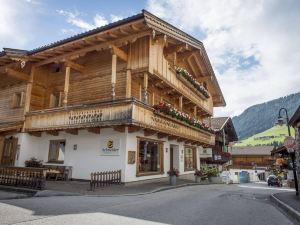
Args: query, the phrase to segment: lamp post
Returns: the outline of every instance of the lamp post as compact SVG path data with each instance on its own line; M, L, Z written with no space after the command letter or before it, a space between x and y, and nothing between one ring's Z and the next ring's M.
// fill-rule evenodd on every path
M294 177L296 193L297 197L299 195L298 186L298 182L296 173L295 162L295 152L294 148L287 148L288 151L290 155L292 162L292 168ZM286 108L281 108L279 111L278 119L278 123L279 125L283 125L284 121L283 117L281 116L281 112L282 110L285 111L286 116L286 120L288 129L288 134L290 138L291 136L290 128L289 124L289 120L288 113Z

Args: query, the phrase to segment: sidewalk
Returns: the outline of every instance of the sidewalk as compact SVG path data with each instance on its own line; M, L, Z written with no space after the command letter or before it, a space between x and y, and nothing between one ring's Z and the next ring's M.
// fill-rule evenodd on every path
M114 185L94 188L96 190L90 190L90 183L87 181L47 181L45 190L33 190L24 188L16 187L10 187L0 186L0 199L14 198L35 197L67 196L76 196L80 195L91 196L113 196L136 195L140 195L158 192L160 191L183 187L193 185L201 185L210 184L209 182L199 183L195 183L193 175L192 177L177 178L177 182L176 185L172 186L169 183L169 178L152 179L141 181L118 185ZM25 192L31 192L29 194Z
M296 221L300 223L300 199L299 195L298 198L295 193L296 192L283 192L279 193L276 193L271 196L271 199L282 209L288 214L293 217Z
M62 195L82 195L105 196L133 195L145 194L175 188L191 185L196 185L193 180L186 179L182 179L178 178L176 186L170 186L168 178L163 178L161 179L151 180L147 181L137 182L126 184L106 186L97 188L93 191L90 190L90 186L89 182L75 181L47 181L46 190L37 192L36 197L42 197Z

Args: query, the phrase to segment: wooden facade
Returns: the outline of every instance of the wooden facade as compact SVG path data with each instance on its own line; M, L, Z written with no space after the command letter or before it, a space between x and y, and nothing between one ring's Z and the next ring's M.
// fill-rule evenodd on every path
M167 102L196 120L202 121L213 115L213 107L226 105L224 99L202 43L144 10L141 14L120 21L41 48L29 51L6 49L0 54L0 135L9 132L22 130L38 137L41 132L56 133L63 130L76 134L76 130L107 127L112 127L121 132L126 128L128 132L138 130L150 131L160 137L164 136L194 145L211 146L215 143L215 137L213 133L201 128L193 126L170 116L157 112L152 106L161 102ZM200 85L208 89L209 97L205 96L188 81L176 72L177 67L186 69Z

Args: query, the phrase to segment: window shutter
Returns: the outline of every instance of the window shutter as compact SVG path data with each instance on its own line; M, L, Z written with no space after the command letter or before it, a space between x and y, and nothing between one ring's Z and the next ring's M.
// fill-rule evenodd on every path
M50 94L49 107L52 108L54 104L54 95L52 94Z
M59 92L59 96L58 107L61 107L62 105L63 99L63 95L64 93L63 92Z
M20 102L20 107L23 107L25 103L25 92L23 92L25 91L21 92L20 99L21 97Z
M15 107L16 98L16 94L15 93L11 96L10 101L10 107L13 108Z

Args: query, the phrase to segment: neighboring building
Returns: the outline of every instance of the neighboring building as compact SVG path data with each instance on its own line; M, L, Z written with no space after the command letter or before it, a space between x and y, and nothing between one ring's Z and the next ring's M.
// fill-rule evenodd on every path
M165 177L169 168L178 168L181 174L192 174L195 169L200 167L200 150L215 146L215 134L202 122L213 115L213 107L225 106L224 99L203 44L199 41L146 11L142 13L96 29L29 51L5 48L0 54L0 161L2 165L15 166L24 166L24 162L32 157L43 160L44 164L72 167L72 179L90 179L90 172L101 171L122 170L122 181L126 182ZM176 107L178 111L171 107L169 103ZM178 70L179 66L187 71Z
M289 125L293 126L295 130L296 147L295 154L295 161L297 172L298 183L298 187L300 187L300 105L292 117L289 122Z
M249 146L245 147L233 147L230 152L231 154L232 160L232 164L229 168L238 169L252 169L256 170L257 169L264 170L270 168L274 165L275 161L275 158L271 155L272 149L273 151L273 146Z
M234 142L238 140L238 138L232 121L230 117L217 117L215 118L211 118L211 127L214 131L216 136L215 141L215 145L212 147L211 152L211 157L201 158L203 162L206 162L207 164L219 166L221 167L222 165L226 167L228 166L230 161L231 157L229 150Z

